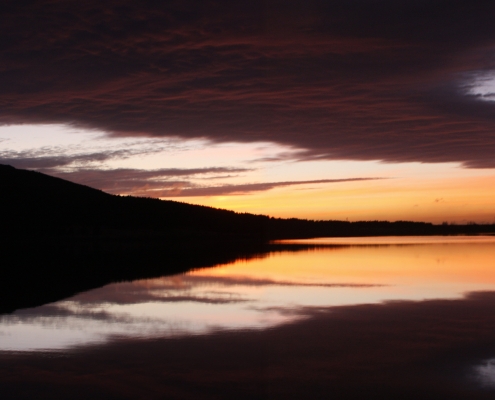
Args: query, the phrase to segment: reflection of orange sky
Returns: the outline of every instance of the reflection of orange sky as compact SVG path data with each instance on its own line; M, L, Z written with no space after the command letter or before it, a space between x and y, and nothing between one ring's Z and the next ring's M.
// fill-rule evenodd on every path
M421 241L428 244L386 245L362 245L323 247L306 251L270 253L268 257L248 260L173 276L112 284L80 294L60 302L6 316L0 322L0 330L4 333L0 342L0 351L29 351L66 348L83 345L100 343L117 338L159 338L212 333L221 330L263 329L315 315L315 310L320 311L338 306L430 299L455 299L475 291L495 291L495 237L420 237L386 238L345 238L360 243L368 241L397 243L401 240L406 243Z
M295 187L278 188L262 193L252 193L248 195L234 195L202 198L194 197L180 199L187 202L259 214L266 214L278 217L294 217L314 219L385 220L407 220L440 222L467 222L472 221L488 223L495 223L495 174L485 176L468 176L436 178L432 177L336 183L328 185L307 185Z
M387 285L452 283L461 285L480 284L495 285L495 241L491 243L463 244L405 245L401 246L358 246L324 249L307 252L274 254L267 258L248 261L239 261L230 265L196 271L191 275L227 277L248 277L252 279L267 279L276 281L289 282L329 284L349 283L356 284L383 284Z

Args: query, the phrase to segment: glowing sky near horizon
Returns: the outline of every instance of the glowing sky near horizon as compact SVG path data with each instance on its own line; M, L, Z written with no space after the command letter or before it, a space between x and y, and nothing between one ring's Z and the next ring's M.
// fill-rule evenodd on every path
M243 191L216 195L181 196L179 188L173 195L159 197L245 212L268 214L277 217L294 217L316 219L372 220L376 219L397 220L401 219L440 222L495 222L495 169L467 169L456 163L386 163L378 161L366 161L292 160L288 154L297 154L297 150L272 143L226 143L216 144L203 140L192 140L144 138L113 138L100 131L80 129L62 125L14 125L0 127L0 157L19 167L25 167L22 161L47 162L47 167L31 168L116 194L129 195L154 195L154 186L147 191L148 177L135 177L132 188L120 192L112 176L94 181L84 171L99 171L132 170L142 171L175 170L180 172L153 180L159 187L180 179L184 187L214 188L274 182L302 182L320 180L366 178L381 178L376 180L297 184L250 191L249 187ZM51 161L66 157L63 165L48 166ZM188 174L190 169L205 169L206 173ZM84 157L84 155L103 155L94 159ZM124 148L127 152L119 153Z

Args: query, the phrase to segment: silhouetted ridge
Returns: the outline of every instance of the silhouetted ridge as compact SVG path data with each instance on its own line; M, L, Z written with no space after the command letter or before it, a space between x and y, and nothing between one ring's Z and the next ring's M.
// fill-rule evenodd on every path
M158 199L114 196L95 189L56 178L37 172L16 169L12 167L0 165L1 196L0 205L7 215L3 229L7 235L29 235L42 233L60 235L157 235L165 235L169 237L225 235L254 236L264 239L261 225L267 217L236 213L229 211L171 201L163 201Z

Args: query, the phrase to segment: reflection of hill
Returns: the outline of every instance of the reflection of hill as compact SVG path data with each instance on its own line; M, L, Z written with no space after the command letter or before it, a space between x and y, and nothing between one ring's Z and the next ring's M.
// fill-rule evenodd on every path
M212 266L232 262L238 259L247 259L261 255L258 248L249 244L241 246L234 242L225 243L225 247L220 247L218 242L190 242L183 246L179 243L169 243L164 245L155 241L147 242L134 242L126 240L118 243L108 241L99 247L89 241L79 241L75 244L72 238L49 239L35 243L31 241L18 243L10 243L10 248L6 250L9 261L3 265L0 271L0 313L11 312L19 308L32 307L66 298L76 293L105 285L112 282L156 277L167 275L182 273L195 268Z
M269 251L267 244L269 239L298 238L329 236L423 235L491 232L495 231L494 225L440 226L424 223L402 222L376 222L312 221L293 219L275 219L260 215L246 214L170 201L161 201L156 199L114 196L101 191L31 171L21 170L0 164L0 205L2 212L2 220L0 225L2 262L0 270L0 312L8 312L20 307L29 307L69 296L74 293L96 287L114 281L135 279L182 272L192 268L223 263L242 257L252 257ZM298 250L297 246L280 246L280 250Z
M89 290L114 282L150 278L183 273L193 269L207 267L260 257L265 257L272 251L303 251L330 246L296 245L264 245L224 240L220 242L216 240L186 241L170 241L165 244L157 240L144 240L124 239L104 242L100 244L86 240L58 237L60 238L41 238L37 241L9 242L9 246L2 251L3 259L7 261L0 270L0 314L12 312L17 309L37 306L69 297L79 292Z

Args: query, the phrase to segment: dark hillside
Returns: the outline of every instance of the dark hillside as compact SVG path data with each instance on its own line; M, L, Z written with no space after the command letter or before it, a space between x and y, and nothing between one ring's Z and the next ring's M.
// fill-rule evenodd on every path
M263 228L268 217L246 214L239 214L229 211L171 201L143 198L114 196L92 188L45 175L37 172L17 169L0 164L0 206L3 214L2 229L5 236L26 236L44 234L52 235L107 236L164 235L168 237L192 237L233 236L247 237L265 240Z

